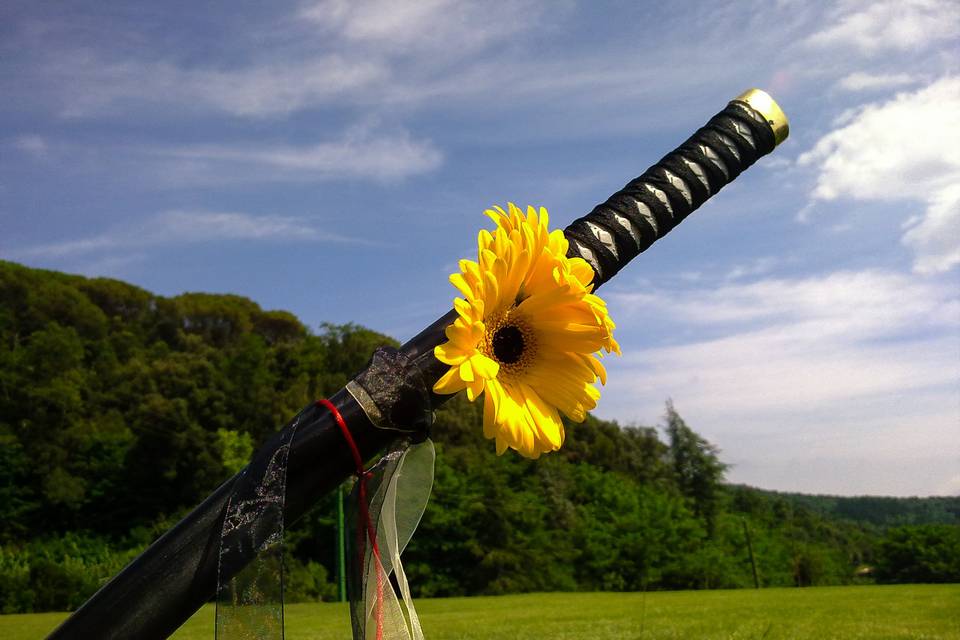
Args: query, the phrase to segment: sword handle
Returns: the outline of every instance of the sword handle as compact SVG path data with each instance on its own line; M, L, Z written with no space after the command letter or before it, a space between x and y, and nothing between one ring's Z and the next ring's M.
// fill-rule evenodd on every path
M564 232L569 241L568 257L581 257L591 264L596 274L594 282L597 288L611 278L632 259L670 231L708 199L761 157L769 153L788 136L789 124L785 114L769 95L759 89L751 89L733 100L686 141L586 215L572 222Z
M787 136L787 121L777 105L765 93L754 90L737 98L680 147L583 218L574 222L565 232L570 241L570 256L582 256L595 267L597 287L762 155L768 153ZM113 578L48 636L48 640L93 637L165 638L216 592L219 542L226 503L240 474L229 480ZM353 466L351 455L331 415L312 404L299 416L309 428L300 429L290 444L285 519L292 522L351 473ZM398 433L374 427L357 401L345 388L330 398L350 425L364 460L385 448ZM457 316L452 309L400 348L410 360L425 356L423 375L432 384L447 366L432 358L433 348L444 341L444 330ZM288 434L279 432L255 454L257 459L273 456ZM454 396L434 396L434 408ZM596 228L611 235L607 243Z

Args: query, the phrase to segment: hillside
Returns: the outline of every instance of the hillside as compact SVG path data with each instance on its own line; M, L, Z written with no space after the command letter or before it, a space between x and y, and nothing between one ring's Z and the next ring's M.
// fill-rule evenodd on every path
M85 278L0 262L0 610L6 612L74 608L139 551L244 464L258 444L306 404L341 387L366 361L374 347L394 340L356 325L322 326L316 334L287 311L267 311L241 296L192 293L166 298L116 280ZM536 462L494 452L481 433L480 407L458 398L439 409L433 432L438 451L434 493L405 561L413 586L423 596L444 596L563 590L622 590L753 586L748 535L762 586L852 583L859 566L876 564L884 581L960 581L960 537L955 526L935 525L954 502L921 501L908 513L922 527L881 530L866 516L854 523L825 502L726 485L717 449L691 429L669 404L665 441L654 426L622 426L594 418L568 427L565 448ZM335 503L330 495L288 530L288 601L330 598L333 592ZM860 505L879 524L896 524L881 502Z
M805 508L832 519L838 519L884 527L908 525L935 524L960 525L960 496L938 497L839 496L768 491L757 489L772 498L780 498L794 505Z

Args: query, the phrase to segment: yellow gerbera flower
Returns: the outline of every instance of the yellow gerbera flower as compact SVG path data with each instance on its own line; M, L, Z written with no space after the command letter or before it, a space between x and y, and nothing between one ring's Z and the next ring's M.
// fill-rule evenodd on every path
M547 209L528 207L525 214L511 202L506 213L500 206L484 212L497 223L493 232L482 230L478 236L478 261L460 260L460 273L451 274L450 281L464 297L453 300L458 317L446 330L447 342L434 348L437 359L451 367L433 386L436 393L451 394L465 389L470 402L484 394L484 436L495 440L498 455L509 447L530 458L560 448L565 437L559 411L578 423L584 420L587 411L594 408L600 395L594 384L598 378L605 385L607 373L598 358L598 350L621 353L612 333L615 328L603 300L592 294L593 268L581 258L567 258L568 242L560 229L549 233Z

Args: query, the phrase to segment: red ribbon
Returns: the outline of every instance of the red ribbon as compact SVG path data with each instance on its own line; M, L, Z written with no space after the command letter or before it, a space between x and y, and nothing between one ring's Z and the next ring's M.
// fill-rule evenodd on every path
M360 452L344 419L339 411L333 403L326 398L317 400L316 404L325 408L331 413L349 447L355 463L355 471L359 484L359 490L360 514L362 521L357 533L358 559L362 574L364 573L365 539L364 531L370 542L376 566L377 586L377 596L376 611L377 631L376 636L377 640L382 640L384 623L383 615L383 600L384 578L380 554L376 538L376 532L369 511L367 498L366 483L369 473L364 467Z

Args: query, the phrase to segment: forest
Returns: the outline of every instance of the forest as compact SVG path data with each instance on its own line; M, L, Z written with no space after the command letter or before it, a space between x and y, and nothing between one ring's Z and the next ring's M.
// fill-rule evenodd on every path
M265 310L241 296L192 293L166 298L116 280L69 275L0 261L0 613L73 609L248 460L259 444L305 405L338 389L365 365L376 346L397 344L393 339L353 324L307 328L290 312ZM431 502L403 561L416 596L449 596L546 591L695 589L850 584L861 582L960 582L960 498L850 498L779 493L727 483L720 449L700 436L667 400L661 425L620 425L590 416L583 424L569 425L562 450L534 462L509 453L498 457L481 434L479 408L458 397L438 410L432 433L437 449L436 478ZM331 494L287 531L287 600L335 599L336 496Z

